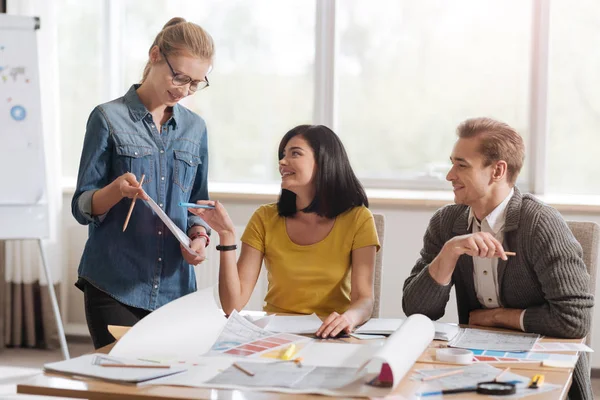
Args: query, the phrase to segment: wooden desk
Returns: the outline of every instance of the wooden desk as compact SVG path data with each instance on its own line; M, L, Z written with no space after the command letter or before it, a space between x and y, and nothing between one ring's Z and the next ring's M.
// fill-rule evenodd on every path
M127 385L111 383L92 379L75 379L46 373L36 377L25 383L18 385L17 389L18 393L62 397L94 399L127 400L137 399L154 400L176 399L181 400L203 399L250 400L270 400L277 399L302 400L306 399L323 400L328 398L320 395L297 395L280 393L183 387L176 386L134 385ZM573 369L543 368L538 365L517 363L511 364L504 363L496 367L501 368L511 367L511 372L530 378L541 370L545 376L545 382L560 385L562 388L544 394L528 396L527 400L558 400L566 399L571 383ZM396 400L419 398L414 394L419 392L420 383L409 379L411 374L409 372L395 390ZM411 371L432 368L446 368L450 365L428 362L416 362ZM454 395L445 397L449 399L496 399L496 397L485 396L473 393L463 393L458 397ZM546 341L556 341L580 343L584 340L544 339ZM108 353L114 344L98 350L97 352ZM435 342L423 354L430 353L433 346L438 346L443 342ZM355 339L350 339L349 342L360 342Z

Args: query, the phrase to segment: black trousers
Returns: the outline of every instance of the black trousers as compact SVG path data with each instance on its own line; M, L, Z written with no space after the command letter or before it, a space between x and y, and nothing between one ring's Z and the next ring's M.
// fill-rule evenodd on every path
M108 325L132 326L140 320L150 313L150 311L126 305L113 298L104 292L98 289L88 282L84 282L83 285L86 318L89 331L91 335L95 349L111 344L116 340L108 330Z

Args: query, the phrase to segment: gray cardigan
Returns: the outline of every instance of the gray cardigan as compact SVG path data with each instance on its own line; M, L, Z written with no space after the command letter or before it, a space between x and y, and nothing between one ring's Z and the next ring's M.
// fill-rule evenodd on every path
M515 186L515 192L507 207L503 246L506 251L514 251L518 255L498 262L498 274L500 301L504 308L526 309L523 322L525 331L553 337L570 338L583 338L589 333L594 297L588 293L589 276L582 258L582 250L558 211L540 201L531 195L522 195ZM424 244L417 262L404 284L403 309L406 315L421 313L436 321L443 316L452 285L456 285L456 293L459 323L468 324L470 311L483 308L477 298L474 285L472 257L464 255L459 258L450 285L442 286L433 279L428 270L429 265L439 253L445 243L453 237L470 233L468 226L469 207L462 205L449 205L438 210L432 218L424 236ZM577 365L569 398L592 399L587 357L581 356Z

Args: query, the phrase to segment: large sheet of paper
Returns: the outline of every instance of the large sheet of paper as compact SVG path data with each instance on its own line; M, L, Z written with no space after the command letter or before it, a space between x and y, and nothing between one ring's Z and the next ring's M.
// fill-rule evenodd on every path
M156 360L170 360L196 356L206 353L213 345L227 321L222 311L218 309L214 297L214 289L211 287L189 294L171 302L151 313L136 324L120 339L110 353L110 355L131 358L140 358Z
M316 332L322 324L321 319L314 313L310 315L286 316L270 315L255 321L254 322L255 324L273 332L286 333L307 334L311 334Z
M364 324L354 331L357 334L378 334L389 335L398 329L406 319L396 318L372 318ZM435 332L434 340L443 340L447 341L450 340L458 333L459 329L457 325L439 322L434 322Z
M190 254L194 255L196 254L190 247L190 240L188 236L174 223L162 209L149 195L146 202L150 207L157 215L174 235L176 238L182 245Z
M201 357L198 361L198 367L191 368L186 373L153 381L154 384L180 385L184 386L271 391L290 393L311 393L335 396L358 397L383 397L390 393L399 383L434 337L434 324L424 315L413 315L382 344L364 345L320 342L309 338L311 343L299 352L297 356L302 357L302 368L290 363L276 363L272 360L243 358ZM366 384L378 374L383 363L389 364L393 374L393 386L389 388L374 387ZM241 363L246 368L260 377L248 385L249 376L233 369L232 362ZM275 386L265 376L276 373L279 386Z
M447 344L451 347L470 349L495 350L500 351L530 351L534 346L539 338L538 334L522 333L496 332L487 330L467 328L460 328L458 334Z
M480 382L492 381L504 370L485 364L477 364L469 366L452 368L418 370L410 379L414 381L420 381L424 378L444 374L461 369L462 373L440 378L421 384L419 388L419 394L424 394L430 392L476 386ZM500 381L505 382L516 382L517 392L515 395L507 396L501 396L501 398L520 398L530 395L539 394L554 390L561 387L558 385L544 383L540 389L527 389L529 378L511 372L507 372L502 375ZM424 395L423 398L428 398L428 395Z
M149 365L156 365L155 363L145 362L118 357L113 357L102 354L87 354L79 357L57 362L45 364L44 370L50 372L87 377L111 381L121 383L137 383L183 372L187 368L174 365L169 368L110 368L102 367L102 364L117 364L138 365L142 366Z

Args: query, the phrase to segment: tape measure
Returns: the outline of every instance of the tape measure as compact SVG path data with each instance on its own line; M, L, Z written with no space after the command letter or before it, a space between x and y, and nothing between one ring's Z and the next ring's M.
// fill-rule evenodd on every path
M444 362L460 364L471 364L474 355L472 351L464 349L454 348L441 348L436 350L436 360Z

